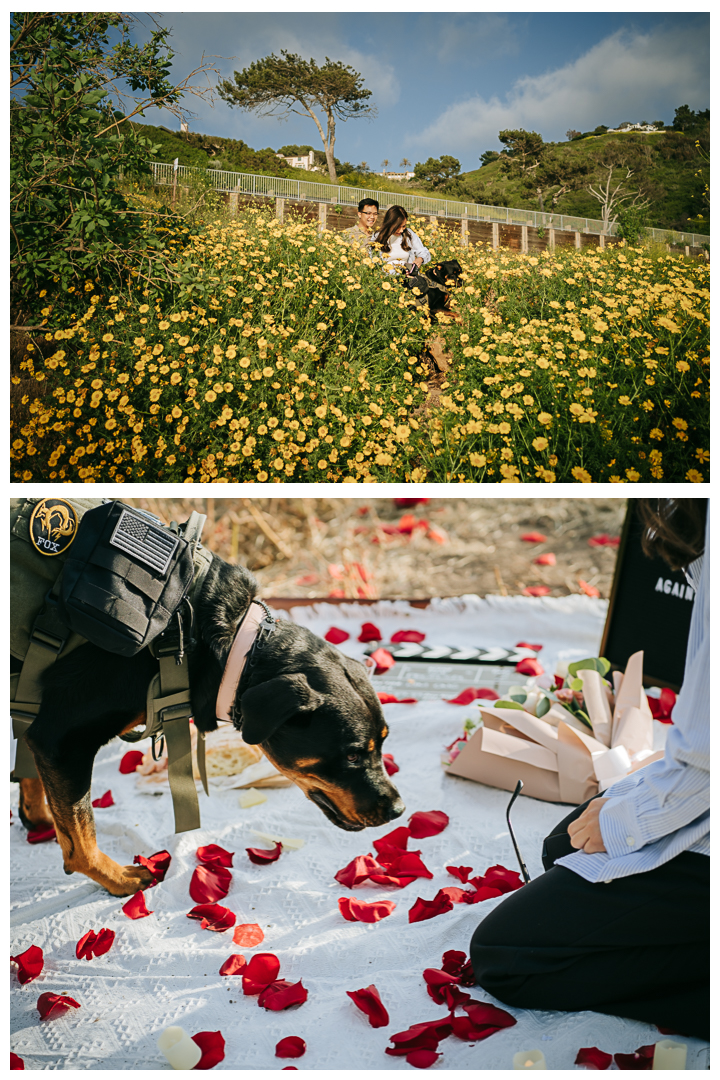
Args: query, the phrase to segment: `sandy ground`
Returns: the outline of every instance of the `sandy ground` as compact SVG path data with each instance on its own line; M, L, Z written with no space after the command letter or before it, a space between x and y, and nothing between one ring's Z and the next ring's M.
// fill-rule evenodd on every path
M618 538L626 510L626 499L436 498L412 507L397 506L395 499L291 498L245 499L127 499L131 503L152 510L165 520L184 520L193 508L208 516L202 541L227 560L245 565L256 574L264 597L418 598L461 595L466 593L516 595L529 586L546 585L555 597L583 591L581 580L604 597L609 596L618 548L588 545L589 538L604 534ZM548 552L556 557L555 565L537 565L532 560ZM524 542L521 535L534 532L544 534L546 542ZM401 526L403 532L387 531Z

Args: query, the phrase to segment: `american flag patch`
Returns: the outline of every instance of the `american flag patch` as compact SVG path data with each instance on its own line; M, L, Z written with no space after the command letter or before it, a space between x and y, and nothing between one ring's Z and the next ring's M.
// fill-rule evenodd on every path
M161 574L165 573L179 543L179 539L124 509L110 540L111 544Z

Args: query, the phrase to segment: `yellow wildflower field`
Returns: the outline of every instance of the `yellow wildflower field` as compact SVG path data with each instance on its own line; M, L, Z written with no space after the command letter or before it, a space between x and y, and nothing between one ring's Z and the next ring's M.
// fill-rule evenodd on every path
M378 261L337 233L318 233L315 222L280 222L268 211L251 209L232 220L168 232L167 246L193 268L193 285L165 295L144 287L139 274L123 295L104 295L95 282L42 308L45 331L31 341L15 379L23 388L12 430L12 479L36 482L421 482L704 482L709 476L709 267L699 262L622 245L608 249L560 249L535 256L479 245L461 249L458 236L411 220L436 260L456 258L464 265L463 285L453 292L452 307L462 319L433 327L400 276L388 276ZM433 369L427 341L439 332L452 363L441 377Z

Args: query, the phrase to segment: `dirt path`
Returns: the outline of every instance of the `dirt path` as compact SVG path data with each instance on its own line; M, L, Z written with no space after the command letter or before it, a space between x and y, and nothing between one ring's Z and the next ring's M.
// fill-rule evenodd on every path
M526 587L547 586L554 597L582 591L581 580L604 597L609 595L617 552L616 546L590 546L587 540L599 535L619 536L625 512L626 499L436 498L412 507L397 506L394 499L290 498L246 499L128 499L130 503L150 509L166 520L184 520L193 508L209 516L203 538L210 548L227 559L249 567L257 576L264 596L308 597L335 596L382 598L418 598L478 593L520 594ZM537 565L532 561L543 553L555 555L555 565ZM545 542L524 542L520 535L538 532L547 538Z

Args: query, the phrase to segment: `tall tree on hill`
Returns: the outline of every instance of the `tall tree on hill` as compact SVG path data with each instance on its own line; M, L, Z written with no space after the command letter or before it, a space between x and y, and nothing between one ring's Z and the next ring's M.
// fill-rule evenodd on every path
M507 129L499 132L498 139L506 148L502 156L501 170L508 175L521 175L531 169L536 169L547 147L541 135L535 132L528 132L523 129Z
M638 190L629 183L635 172L623 163L614 162L609 164L600 163L600 168L606 171L603 180L595 185L588 185L587 190L600 204L604 232L608 231L609 227L616 219L620 210L632 207L640 210L650 205L650 200L644 197L642 190Z
M415 180L427 181L433 189L445 187L459 176L461 167L460 161L449 155L444 155L439 159L430 158L424 163L417 163L414 170L415 174Z
M218 83L218 95L230 106L282 118L294 113L311 118L317 127L325 149L330 182L337 183L334 153L337 121L360 117L369 118L375 115L375 108L367 102L373 92L364 88L362 76L349 66L326 58L322 68L313 59L306 61L300 56L282 49L279 57L274 54L254 62L242 71L234 73L233 80L225 79ZM319 117L324 112L324 127Z
M541 212L545 212L545 202L549 199L554 210L562 195L579 187L588 171L587 163L566 153L555 151L551 145L545 143L538 133L516 129L500 131L498 138L507 148L501 156L501 171L509 177L519 179L521 187L528 197L535 195Z

